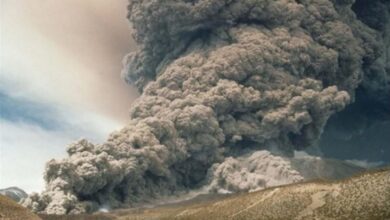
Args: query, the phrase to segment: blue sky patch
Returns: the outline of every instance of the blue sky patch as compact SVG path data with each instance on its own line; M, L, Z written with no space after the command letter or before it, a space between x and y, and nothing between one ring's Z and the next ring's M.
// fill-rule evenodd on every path
M15 122L21 122L29 124L33 124L43 128L47 130L57 130L61 128L61 122L57 119L58 115L56 109L46 104L31 101L16 97L11 96L5 92L0 90L0 118L8 121Z

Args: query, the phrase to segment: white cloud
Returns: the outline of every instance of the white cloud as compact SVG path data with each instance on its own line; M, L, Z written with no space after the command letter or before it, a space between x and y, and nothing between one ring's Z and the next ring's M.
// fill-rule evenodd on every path
M72 0L61 2L41 1L3 0L1 4L1 19L0 36L1 40L0 59L0 91L15 100L27 100L43 108L48 108L48 112L28 112L36 118L55 120L55 129L50 130L38 124L23 120L17 121L7 119L5 115L0 115L0 188L17 185L28 192L42 190L44 165L51 158L64 156L66 145L83 136L96 143L103 141L109 133L126 123L128 109L135 94L120 78L121 57L130 50L130 35L126 15L127 0L112 2L101 0L88 0L84 1ZM26 107L18 104L18 110L27 111Z
M60 133L47 131L37 126L26 124L11 123L1 119L0 148L0 156L1 160L0 167L0 188L3 188L11 186L17 186L27 191L38 191L42 189L43 181L44 162L51 158L65 155L64 147L69 138Z
M90 113L69 111L59 113L59 120L64 120L65 127L61 130L46 130L38 125L28 124L21 122L11 122L0 118L0 188L12 186L16 186L20 187L28 192L43 190L43 176L44 166L47 161L53 158L60 158L65 156L65 150L67 145L80 138L85 137L97 143L101 142L106 138L108 134L121 126L113 121L100 115Z
M58 2L33 0L29 1L13 0L6 0L1 2L1 17L0 34L1 40L0 65L0 81L16 96L20 96L44 102L66 103L107 115L118 120L126 120L128 109L132 100L137 96L134 90L120 78L121 62L123 56L132 49L130 32L126 18L126 0L121 0L114 3L103 0L88 0L84 1L70 0L59 3Z

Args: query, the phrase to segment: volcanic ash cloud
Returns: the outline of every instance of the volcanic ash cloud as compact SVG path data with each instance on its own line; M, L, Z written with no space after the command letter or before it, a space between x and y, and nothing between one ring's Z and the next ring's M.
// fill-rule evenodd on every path
M303 178L282 157L271 155L269 151L284 157L291 156L296 149L303 149L318 140L327 119L336 112L341 110L353 100L355 91L363 76L362 66L370 66L380 55L381 42L379 33L358 20L351 9L352 1L308 0L295 1L291 0L224 0L169 0L165 1L131 0L129 4L129 18L135 30L134 37L140 46L138 51L127 56L123 76L127 81L136 85L142 94L131 108L131 122L120 131L112 133L105 143L95 145L84 140L69 145L67 158L48 162L45 172L46 190L40 194L32 194L23 204L35 211L53 214L77 213L95 210L100 206L118 207L122 205L149 202L157 198L172 195L209 184L210 191L249 191L273 185L299 181ZM273 166L271 175L264 166ZM237 179L244 172L247 179Z

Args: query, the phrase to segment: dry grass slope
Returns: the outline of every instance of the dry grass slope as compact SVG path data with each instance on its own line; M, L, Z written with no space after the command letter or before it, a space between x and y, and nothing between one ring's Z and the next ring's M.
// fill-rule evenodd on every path
M94 214L70 215L47 215L43 214L39 215L43 220L112 220L117 219L117 217L109 214L105 214L97 213L98 214Z
M27 209L21 206L11 199L7 197L0 195L0 219L3 220L39 220L40 218L31 212Z
M235 196L215 202L207 202L181 207L174 207L139 210L138 212L122 213L118 218L122 220L208 220L230 219L235 220L286 219L366 219L381 220L386 219L390 219L390 169L379 171L371 172L342 181L332 182L318 181L273 188L257 192Z
M217 198L183 203L148 209L132 209L116 210L110 213L98 213L91 215L72 215L68 216L40 215L43 220L110 220L114 219L123 220L266 220L270 219L275 220L295 219L299 220L326 219L332 219L346 220L355 219L368 220L366 219L379 220L390 219L390 168L377 171L369 172L344 180L329 182L321 180L295 184L280 187L276 187L252 193L232 195L222 198Z

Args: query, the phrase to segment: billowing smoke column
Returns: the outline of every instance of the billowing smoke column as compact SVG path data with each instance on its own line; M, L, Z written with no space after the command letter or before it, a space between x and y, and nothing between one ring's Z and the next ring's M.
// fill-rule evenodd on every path
M328 122L323 134L319 145L324 156L335 157L342 159L356 159L372 161L381 161L390 163L390 138L388 134L390 133L390 1L386 0L356 0L352 8L355 12L359 20L378 32L383 40L381 56L370 65L363 65L364 73L363 79L356 91L356 101L341 112L333 116Z
M369 66L380 56L381 36L357 19L351 8L352 0L144 0L131 0L129 4L129 18L135 30L134 36L140 47L139 51L128 55L123 75L127 81L136 85L142 93L131 109L131 122L120 131L112 133L105 143L95 145L85 140L70 145L68 149L69 158L49 161L45 170L46 189L41 195L33 194L23 203L35 211L58 214L90 211L99 206L117 207L121 205L146 202L209 184L210 191L229 191L252 190L277 184L299 181L302 177L283 156L292 156L294 149L303 149L317 141L328 118L334 113L341 110L354 99L354 92L363 78L363 67Z
M378 114L380 120L387 118L388 121L390 117L390 3L385 0L377 0L373 1L365 0L357 0L353 8L356 12L359 19L370 27L379 32L383 40L383 52L380 57L371 65L364 66L364 70L365 74L359 91L362 97L362 102L370 100L378 105L382 105L377 110L383 109L384 111Z

